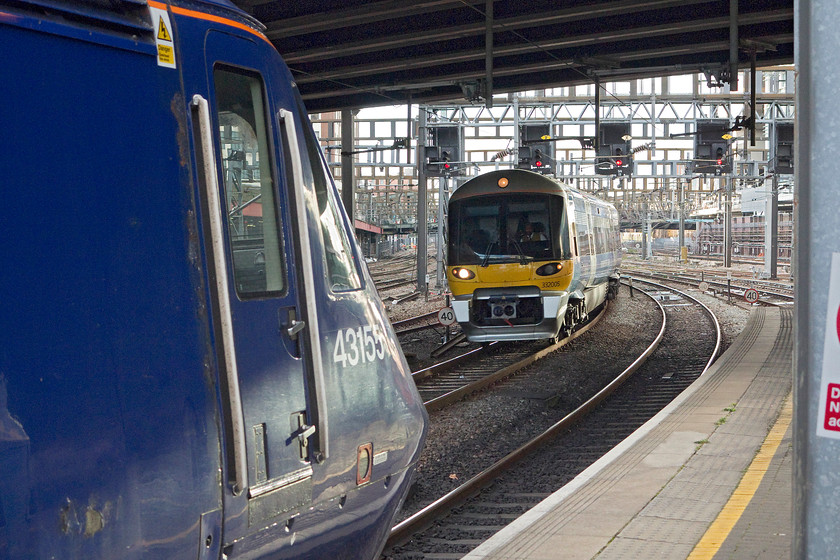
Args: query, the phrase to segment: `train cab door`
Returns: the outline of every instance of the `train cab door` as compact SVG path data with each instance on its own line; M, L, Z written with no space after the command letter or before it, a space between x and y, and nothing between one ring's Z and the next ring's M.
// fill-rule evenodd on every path
M211 274L211 301L225 417L225 442L228 479L224 493L222 543L243 542L268 526L283 526L283 513L306 505L312 500L313 448L319 437L316 409L308 404L307 379L313 354L307 348L313 326L307 316L305 287L295 272L308 253L300 250L299 225L290 209L295 203L281 154L288 153L277 115L293 103L274 90L280 79L258 38L252 41L210 30L205 41L207 96L194 96L192 104L196 133L203 212L202 227Z

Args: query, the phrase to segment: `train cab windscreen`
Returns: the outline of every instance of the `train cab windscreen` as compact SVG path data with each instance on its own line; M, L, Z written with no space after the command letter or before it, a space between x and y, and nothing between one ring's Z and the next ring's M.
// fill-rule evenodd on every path
M448 266L475 264L484 266L508 262L526 262L568 258L568 236L562 197L537 194L522 194L515 197L508 196L485 196L459 200L452 203L449 210L449 245Z

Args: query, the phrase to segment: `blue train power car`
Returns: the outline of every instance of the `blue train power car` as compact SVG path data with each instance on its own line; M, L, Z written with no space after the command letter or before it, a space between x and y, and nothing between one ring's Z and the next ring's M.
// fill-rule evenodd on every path
M76 559L373 558L378 555L406 492L424 439L426 414L395 336L367 272L292 77L256 21L224 1L36 0L0 3L0 49L4 53L0 91L6 149L0 165L7 209L0 221L3 272L0 276L0 558Z

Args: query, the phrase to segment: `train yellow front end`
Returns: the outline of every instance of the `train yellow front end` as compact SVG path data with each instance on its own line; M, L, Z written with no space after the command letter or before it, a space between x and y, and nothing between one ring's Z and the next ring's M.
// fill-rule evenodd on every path
M493 172L471 179L455 191L450 199L447 274L456 318L470 341L525 340L556 338L564 329L569 330L617 289L617 268L620 257L617 230L617 215L611 205L580 194L545 176L522 170L507 170Z
M513 339L517 340L549 338L554 337L559 329L558 318L563 316L568 298L568 291L572 278L572 261L559 260L521 265L509 263L482 267L478 265L449 267L449 280L456 316L470 339L476 341ZM558 271L548 276L538 276L537 270L547 265ZM462 280L463 275L469 278Z

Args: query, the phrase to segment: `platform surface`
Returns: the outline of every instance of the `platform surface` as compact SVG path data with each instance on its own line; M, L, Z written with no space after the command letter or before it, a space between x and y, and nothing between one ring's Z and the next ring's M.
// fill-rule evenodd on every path
M744 330L723 356L673 403L580 475L463 558L471 560L646 559L770 559L790 557L792 539L791 504L791 476L792 448L790 431L793 341L793 310L755 306Z

